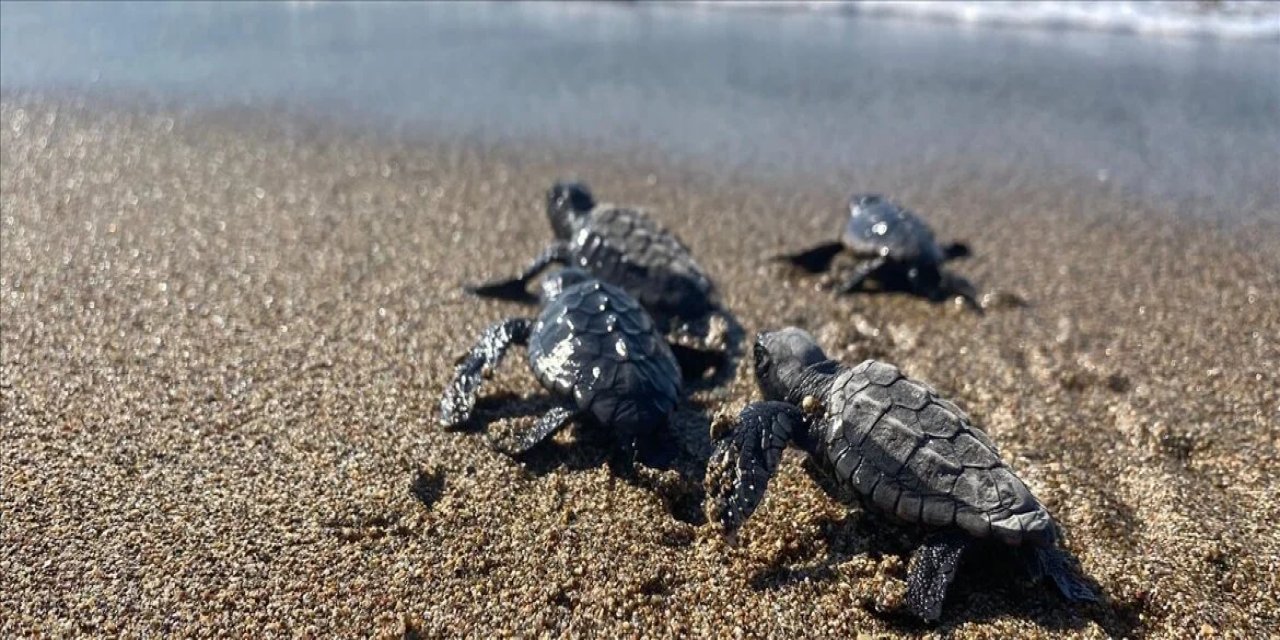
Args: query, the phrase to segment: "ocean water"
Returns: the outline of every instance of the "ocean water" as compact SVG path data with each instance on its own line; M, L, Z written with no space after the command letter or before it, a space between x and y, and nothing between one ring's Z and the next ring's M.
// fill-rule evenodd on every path
M1193 202L1196 212L1221 217L1280 203L1280 41L1266 37L1148 37L1116 29L1036 28L1002 28L981 20L936 20L939 11L966 16L987 3L952 5L822 5L820 10L746 10L667 3L572 4L208 3L42 4L0 3L0 90L123 93L210 105L294 105L398 132L445 132L494 140L516 139L649 149L718 166L765 172L810 171L864 175L886 168L929 166L964 168L1001 164L1109 182L1143 195ZM1270 7L1233 3L1204 19L1218 35L1239 34L1248 23L1265 33L1275 14Z

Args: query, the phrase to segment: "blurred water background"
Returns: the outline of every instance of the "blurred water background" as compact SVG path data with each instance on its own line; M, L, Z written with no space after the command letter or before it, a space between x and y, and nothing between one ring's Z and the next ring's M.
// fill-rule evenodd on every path
M1280 203L1280 10L1272 3L887 2L853 3L424 3L4 3L0 7L0 82L6 95L23 92L128 95L207 106L297 107L404 134L441 132L482 138L645 149L734 169L771 172L861 170L899 166L1003 166L1109 182L1139 194L1184 202L1192 212L1220 217Z

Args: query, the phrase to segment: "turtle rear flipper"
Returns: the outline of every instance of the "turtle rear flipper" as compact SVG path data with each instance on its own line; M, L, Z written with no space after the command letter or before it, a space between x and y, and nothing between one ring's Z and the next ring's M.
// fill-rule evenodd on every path
M971 539L957 532L937 534L925 542L913 555L908 569L906 603L910 612L927 622L934 622L939 618L948 589L959 568L963 553L969 546Z
M1072 602L1096 602L1100 599L1095 589L1074 569L1074 563L1067 553L1057 547L1047 546L1045 547L1034 547L1028 558L1029 567L1034 577L1049 577L1065 599Z
M740 348L745 332L732 316L717 310L697 319L678 321L665 336L680 366L683 378L688 381L701 381L699 386L716 387L734 375L737 362L741 355ZM708 370L713 373L707 378Z
M526 453L548 438L576 416L578 412L571 404L566 403L552 407L548 412L538 418L533 427L518 436L512 444L495 444L495 449L512 456L516 456Z
M672 467L680 452L676 439L669 431L669 424L644 437L637 439L636 444L636 461L645 466L654 469L668 469Z

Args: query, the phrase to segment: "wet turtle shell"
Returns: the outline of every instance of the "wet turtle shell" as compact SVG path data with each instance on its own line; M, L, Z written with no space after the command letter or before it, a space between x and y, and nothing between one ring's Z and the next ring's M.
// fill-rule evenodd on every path
M819 462L840 483L855 490L865 502L905 522L940 527L954 526L976 538L992 537L1012 546L1026 542L1045 546L1055 541L1055 528L1050 515L1000 457L994 445L981 430L972 425L967 415L925 384L906 378L895 366L870 360L838 372L823 403L827 409L816 434L824 442L825 459Z
M675 318L691 318L701 316L713 310L716 304L716 287L681 241L646 215L633 209L598 206L581 218L568 241L577 266L605 281L628 291L662 322Z
M571 396L580 411L591 414L600 424L647 431L664 424L680 393L681 374L671 350L639 303L620 288L595 280L588 280L565 288L548 303L537 317L530 335L529 352L530 364L539 381L552 391Z
M944 249L938 245L933 232L924 220L911 211L897 205L878 195L858 195L850 199L850 214L841 238L842 243L856 255L860 257L882 256L898 262L908 262L933 265L940 264L947 258Z

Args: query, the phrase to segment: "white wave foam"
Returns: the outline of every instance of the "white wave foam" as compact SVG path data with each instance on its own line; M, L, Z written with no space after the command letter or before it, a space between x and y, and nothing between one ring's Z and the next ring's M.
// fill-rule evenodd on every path
M966 1L940 0L708 0L699 4L707 6L761 7L836 11L859 14L928 19L979 25L983 24L1045 28L1076 28L1147 35L1220 38L1229 39L1280 39L1280 3L1269 0L1226 0L1192 2L1165 0L1095 2L1072 0L1033 2L998 0Z

